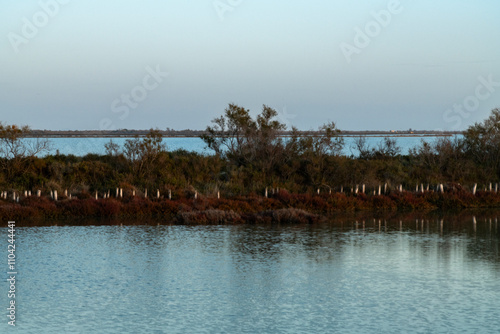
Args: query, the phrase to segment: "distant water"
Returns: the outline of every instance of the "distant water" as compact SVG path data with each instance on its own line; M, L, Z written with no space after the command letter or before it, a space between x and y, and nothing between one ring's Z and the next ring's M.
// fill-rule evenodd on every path
M294 226L265 225L223 226L181 226L147 225L19 227L16 234L17 283L16 287L17 327L7 327L7 230L1 227L0 246L4 259L0 285L0 302L2 309L0 333L311 333L498 333L500 326L500 265L498 223L495 215L492 220L484 219L460 221L446 218L441 226L439 219L399 220L333 221L327 224Z
M58 152L61 154L71 154L81 156L91 153L98 154L105 154L105 144L111 140L122 148L127 138L49 138L52 148L49 154L55 154ZM165 138L164 141L169 151L173 151L181 149L188 151L196 152L202 154L212 154L211 150L207 149L205 143L199 138ZM429 142L437 141L438 137L394 137L401 148L401 154L407 154L409 149L421 145L422 140ZM343 154L348 156L359 154L354 147L355 138L351 137L345 137L345 142ZM380 137L367 137L367 145L375 147L384 140Z

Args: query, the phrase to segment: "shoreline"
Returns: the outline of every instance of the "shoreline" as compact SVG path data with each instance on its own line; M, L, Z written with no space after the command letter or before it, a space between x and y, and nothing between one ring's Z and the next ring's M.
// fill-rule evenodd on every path
M96 199L87 194L76 198L62 198L56 201L46 197L37 197L33 196L21 199L19 203L9 200L0 200L0 215L3 227L9 220L24 221L34 219L48 220L61 219L100 219L105 218L128 219L162 219L173 224L188 225L278 223L283 224L308 224L325 222L333 216L347 214L360 214L379 215L404 213L421 214L439 211L464 211L473 209L489 209L500 208L500 193L481 191L474 194L464 191L438 193L431 191L422 193L404 192L393 192L386 195L368 195L364 194L348 195L344 193L337 193L320 195L302 194L291 194L285 191L267 198L254 195L219 199L211 197L200 196L196 199L183 197L170 200L165 198L153 199L134 197Z

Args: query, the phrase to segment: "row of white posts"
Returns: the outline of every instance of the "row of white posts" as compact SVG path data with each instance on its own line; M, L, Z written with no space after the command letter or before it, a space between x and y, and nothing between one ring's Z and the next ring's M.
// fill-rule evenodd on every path
M12 200L19 202L20 198L20 194L18 192L14 191L12 193ZM0 196L0 198L6 200L9 198L8 193L8 191L1 191ZM24 198L33 196L31 190L25 190L24 193ZM51 191L51 198L54 199L54 196L57 201L57 191ZM41 190L37 190L37 197L41 197Z
M123 188L116 188L115 197L118 198L123 198ZM102 198L106 199L112 197L110 196L110 192L108 189L108 192L104 194ZM156 196L157 199L161 198L161 194L159 189L157 189ZM170 189L168 191L168 199L171 200L172 198L172 193ZM148 189L145 189L144 194L144 198L148 198ZM136 191L134 188L132 191L132 196L135 197L136 195ZM97 190L95 193L95 199L99 199L99 196ZM197 191L195 194L195 200L197 197Z
M388 185L386 182L383 187L380 183L377 189L373 189L373 195L377 195L387 194L388 189ZM362 193L366 193L366 187L364 183L351 188L350 191L355 194ZM415 186L415 192L423 193L430 190L430 186L428 183L426 187L422 184ZM264 195L267 199L271 193L273 195L279 193L280 188L271 188L270 190L266 186ZM499 188L499 184L489 183L489 187L485 187L483 191L498 192ZM57 190L50 190L50 198L56 201L58 200L58 195ZM123 198L123 188L116 188L115 195L116 198ZM443 184L438 184L435 189L437 192L444 193L444 188ZM20 195L14 191L12 194L12 200L19 202ZM0 194L0 198L7 200L8 198L8 192L3 190ZM106 199L111 197L111 191L109 190L100 197ZM24 197L31 197L32 195L31 190L24 190ZM68 193L67 189L63 192L66 198L72 199L72 195ZM477 191L477 182L472 189L472 194L475 195ZM159 189L157 189L156 196L157 200L161 198L161 194ZM401 184L395 189L400 192L403 192L403 187ZM172 194L171 190L168 190L168 199L172 200ZM146 188L143 196L148 199L148 191ZM100 199L99 194L96 190L95 195L95 200ZM194 199L198 199L198 192L195 190ZM37 197L41 197L41 190L37 190ZM344 188L342 185L339 192L344 194ZM136 191L135 188L132 192L132 196L136 197ZM317 192L318 196L322 191L318 187ZM219 190L217 193L217 198L221 199ZM328 193L332 194L332 189L330 188Z
M383 187L380 183L377 189L373 189L373 195L377 195L387 194L388 190L388 185L386 182ZM366 188L365 184L361 184L354 187L351 187L350 191L355 194L362 193L366 193ZM425 188L423 184L417 184L415 188L415 193L422 193L430 191L431 187L428 183ZM494 186L492 183L489 183L489 187L485 187L483 191L498 192L499 190L499 185L497 182ZM279 193L279 188L273 188L269 191L268 187L265 188L264 197L268 198L270 193L273 195ZM444 193L444 185L441 183L436 186L435 191L442 193ZM402 184L396 187L396 191L403 192L404 191ZM475 195L477 191L477 182L472 189L472 194ZM341 186L340 193L344 193L344 188L345 187ZM318 196L321 192L321 189L317 187L317 191ZM331 187L329 191L330 195L332 192Z
M94 195L95 199L104 198L104 199L111 198L111 191L109 190L103 194L102 197L99 197L99 193L96 191ZM58 200L58 194L57 190L50 190L50 198L56 201ZM116 188L115 197L118 198L123 198L123 188ZM9 191L0 191L0 198L6 200L9 198ZM19 202L20 196L18 192L14 191L12 193L12 200ZM24 193L24 197L31 197L32 195L31 191L26 190ZM68 190L64 190L64 194L66 198L73 199L71 194L68 195ZM161 194L159 189L157 189L156 196L157 200L161 198ZM171 200L172 198L172 192L169 188L168 193L168 199ZM144 196L146 198L148 198L148 191L149 190L145 189ZM196 190L194 194L194 199L198 199L198 193ZM37 197L41 197L41 190L37 190ZM136 196L136 192L135 188L132 192L132 196L134 197ZM220 193L218 190L217 194L217 198L220 199Z

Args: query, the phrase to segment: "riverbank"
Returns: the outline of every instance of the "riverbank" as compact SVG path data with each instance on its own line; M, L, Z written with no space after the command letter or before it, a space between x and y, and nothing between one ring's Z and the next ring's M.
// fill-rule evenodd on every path
M153 199L135 197L96 199L89 195L76 198L61 198L56 201L49 198L32 196L21 199L17 202L6 200L0 200L0 216L3 225L9 220L43 219L82 218L118 218L123 219L132 218L137 219L158 218L177 224L229 224L288 223L292 224L321 222L336 214L345 213L367 212L373 214L379 212L428 212L434 210L457 210L483 208L500 208L500 192L479 191L475 195L466 191L460 191L440 193L429 191L422 193L406 192L392 192L386 195L376 195L335 193L319 195L301 194L292 194L283 190L269 198L253 195L243 197L223 198L216 198L200 196L193 198L183 197L171 200L165 198Z

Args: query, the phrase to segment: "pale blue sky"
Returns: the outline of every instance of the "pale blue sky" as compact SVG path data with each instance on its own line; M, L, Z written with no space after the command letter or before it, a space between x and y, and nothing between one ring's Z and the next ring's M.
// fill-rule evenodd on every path
M500 2L496 0L459 1L402 0L386 26L377 23L371 13L389 9L391 1L365 0L354 1L214 0L131 1L127 0L66 0L18 1L3 1L0 16L0 120L6 123L25 124L38 129L160 128L203 129L232 102L248 107L255 115L264 103L278 110L282 121L302 129L316 128L327 121L335 121L341 129L352 130L375 129L462 129L487 117L491 109L500 106L500 19ZM347 60L340 47L348 44L355 47L356 27L364 31L367 24L374 29L369 45L361 48ZM156 81L148 73L158 68L169 75ZM127 103L121 98L133 92L135 97ZM469 110L459 111L452 106L465 104ZM29 31L28 24L35 24L37 32ZM42 4L53 4L44 12Z

